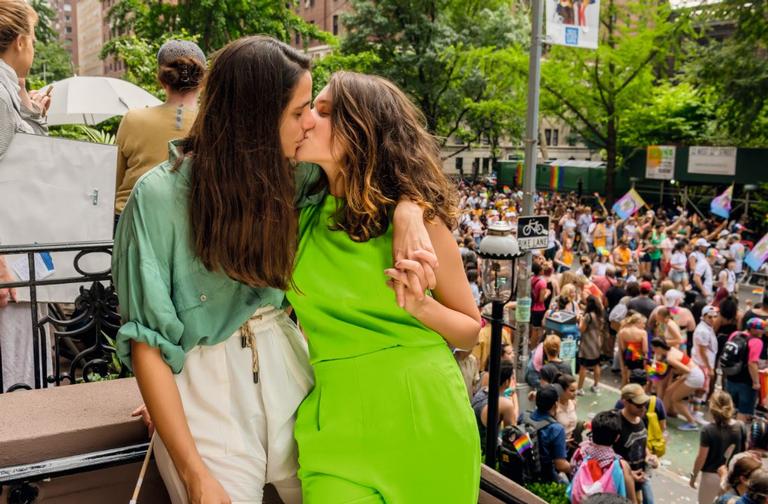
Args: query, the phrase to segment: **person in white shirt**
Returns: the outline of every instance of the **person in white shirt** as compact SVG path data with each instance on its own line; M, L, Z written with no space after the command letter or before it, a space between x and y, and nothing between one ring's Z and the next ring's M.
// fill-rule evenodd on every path
M725 288L729 295L734 293L736 289L735 261L729 258L726 262L725 267L718 275L718 287Z
M713 293L713 273L712 266L717 259L718 255L716 249L711 249L707 251L705 260L698 261L695 268L694 279L694 286L709 300L711 300Z
M670 262L670 280L674 283L676 288L680 290L686 290L688 286L688 275L686 269L687 257L685 253L685 242L677 242L674 247Z
M729 247L729 255L735 262L735 267L734 271L737 276L741 274L743 270L743 261L746 254L744 245L740 242L741 238L739 234L731 234L728 239Z
M693 360L705 374L704 395L699 397L699 401L706 400L706 394L709 389L709 382L715 378L715 364L718 347L717 337L713 326L719 315L719 310L715 307L708 305L703 308L702 312L701 321L697 326L693 334L693 347L691 353L691 357Z

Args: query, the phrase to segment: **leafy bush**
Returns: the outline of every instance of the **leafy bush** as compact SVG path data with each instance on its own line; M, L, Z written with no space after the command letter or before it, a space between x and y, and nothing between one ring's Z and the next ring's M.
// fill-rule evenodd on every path
M541 498L549 504L570 504L566 492L566 486L562 484L554 482L548 483L533 483L526 487L528 490Z

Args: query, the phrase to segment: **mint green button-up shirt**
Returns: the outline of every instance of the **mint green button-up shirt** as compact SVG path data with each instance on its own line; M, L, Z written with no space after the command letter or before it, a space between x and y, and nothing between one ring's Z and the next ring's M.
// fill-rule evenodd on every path
M120 219L114 242L112 265L113 276L120 304L120 312L123 324L118 333L116 342L118 358L131 369L130 341L134 340L159 348L164 359L175 373L181 372L186 352L198 345L213 345L228 339L258 308L266 306L283 307L284 293L278 289L250 287L219 272L208 271L194 254L191 247L188 211L189 173L193 162L187 158L176 171L172 169L180 154L176 140L169 145L169 160L150 171L137 182ZM320 169L315 165L303 165L296 169L297 207L320 202L323 194L308 196L306 192L320 176Z

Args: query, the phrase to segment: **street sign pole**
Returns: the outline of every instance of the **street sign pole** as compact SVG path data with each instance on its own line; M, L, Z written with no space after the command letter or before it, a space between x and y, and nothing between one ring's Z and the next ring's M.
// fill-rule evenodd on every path
M523 215L533 215L533 198L535 190L537 151L540 74L541 47L542 43L542 25L544 0L532 0L532 31L529 64L528 97L528 106L526 122L525 153L525 167L523 179ZM517 353L520 366L517 371L517 383L524 383L524 376L529 357L530 317L519 317L528 320L517 321ZM530 286L532 254L527 251L519 263L517 289L517 298L518 302L530 303Z

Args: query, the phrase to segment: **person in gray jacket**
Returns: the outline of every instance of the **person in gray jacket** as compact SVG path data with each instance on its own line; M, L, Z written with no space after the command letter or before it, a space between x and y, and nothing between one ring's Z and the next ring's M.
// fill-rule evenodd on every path
M50 93L26 92L25 81L34 59L35 28L38 18L32 7L24 0L5 0L0 5L0 159L4 156L17 132L46 135L45 115L50 104ZM31 319L29 303L10 303L16 299L15 289L0 288L0 344L2 348L3 392L18 383L34 386L34 374ZM0 255L0 283L18 281L4 257Z

